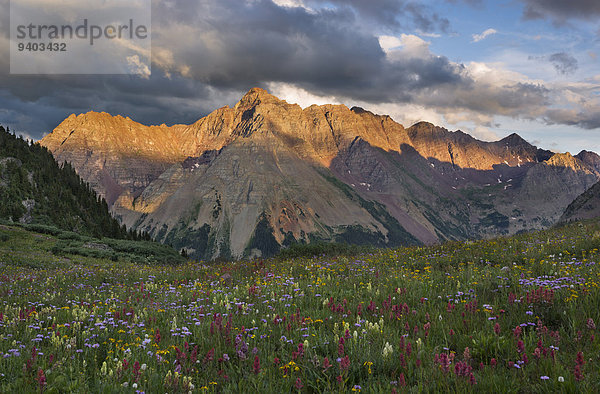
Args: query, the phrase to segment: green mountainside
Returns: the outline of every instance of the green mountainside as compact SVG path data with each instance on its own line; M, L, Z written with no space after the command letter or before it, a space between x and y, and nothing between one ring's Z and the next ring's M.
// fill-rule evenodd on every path
M0 126L0 219L25 224L51 225L61 229L96 237L108 237L120 239L139 239L144 237L134 231L130 232L109 214L107 203L104 199L98 197L88 184L82 181L70 164L59 165L48 150L38 144L31 144Z

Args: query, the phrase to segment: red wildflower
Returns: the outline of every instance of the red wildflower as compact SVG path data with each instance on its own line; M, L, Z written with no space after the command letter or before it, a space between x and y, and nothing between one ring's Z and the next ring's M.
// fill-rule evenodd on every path
M37 380L40 391L43 391L43 388L46 384L46 378L43 369L39 368L37 376Z
M576 360L576 365L581 366L585 363L585 362L583 358L583 354L581 351L577 353Z
M402 367L406 367L407 365L406 361L405 360L404 354L400 353L399 357L400 361L400 364Z
M515 337L516 338L520 337L520 336L522 332L522 328L519 326L517 326L513 331L513 333Z
M591 318L589 318L586 325L588 329L593 330L597 329L593 319Z
M260 361L258 356L255 356L253 367L253 369L255 374L259 374L260 370Z
M523 353L525 349L524 350L524 345L523 341L519 340L517 344L517 350L519 353Z
M346 356L340 360L340 369L343 371L345 371L349 369L350 365L350 361L348 356Z
M435 361L437 361L444 372L445 373L449 372L450 368L450 364L451 362L447 354L445 353L441 353L440 355L436 354L435 357Z
M583 374L581 370L581 366L580 365L576 365L574 372L574 376L576 380L576 381L580 381L584 379L584 378Z
M472 372L470 375L470 384L473 385L477 384L477 382Z
M204 359L204 364L208 363L209 362L213 361L214 357L214 354L215 350L213 347L206 355Z

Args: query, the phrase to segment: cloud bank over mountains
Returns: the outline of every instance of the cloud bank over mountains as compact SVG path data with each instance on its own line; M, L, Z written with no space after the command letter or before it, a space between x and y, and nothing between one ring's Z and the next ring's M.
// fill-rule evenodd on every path
M123 114L146 123L188 123L225 104L232 104L241 93L256 85L286 92L288 100L327 97L333 101L347 104L362 103L369 108L385 108L400 122L413 121L416 113L443 117L446 123L471 122L479 129L493 127L497 116L589 129L600 128L600 78L592 75L583 80L558 80L534 78L496 62L455 60L436 49L424 38L452 35L455 28L447 17L427 2L384 0L369 1L267 0L181 0L177 1L155 1L153 5L153 54L152 75L146 78L134 76L21 76L8 74L8 18L5 12L0 18L0 121L31 133L37 139L50 130L69 113L94 109ZM589 15L600 15L600 5L595 1L573 1L566 12L561 1L523 0L523 17L530 19L546 19L564 24L570 18L589 19ZM578 60L565 49L547 56L559 76L571 76L579 70ZM468 35L472 45L481 45L499 31L490 28ZM8 0L0 0L0 7L8 10ZM474 7L483 7L483 2L469 1Z

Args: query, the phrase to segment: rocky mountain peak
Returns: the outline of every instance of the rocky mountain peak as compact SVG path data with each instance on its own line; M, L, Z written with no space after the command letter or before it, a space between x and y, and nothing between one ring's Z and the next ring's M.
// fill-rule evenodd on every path
M555 154L545 162L550 166L561 167L569 168L578 171L589 171L589 167L576 157L573 156L568 152L564 153L559 153Z
M523 146L529 147L533 146L529 143L519 135L517 133L513 133L499 141L501 142L508 146L514 147L518 147Z
M419 138L436 139L444 135L447 130L436 126L431 123L424 121L420 121L407 129L407 133L412 139Z
M114 116L108 113L104 112L89 111L89 112L77 115L73 114L64 120L57 128L59 130L72 128L83 129L89 132L97 132L105 134L125 126L126 125L130 126L134 125L139 126L143 126L140 124L132 120L128 117L124 117L120 115Z
M425 121L419 121L410 127L411 129L420 130L429 130L436 127L435 125L429 122Z
M593 168L600 174L600 155L599 155L594 152L584 150L575 156L586 164Z
M255 107L261 104L281 104L286 102L272 95L262 88L254 87L247 92L236 105L234 108L239 110L240 109L244 110L250 108Z
M350 110L355 113L357 114L370 113L370 112L361 107L355 106L350 109Z
M42 145L48 147L56 156L60 157L62 152L69 152L80 151L101 153L106 156L143 156L162 161L177 161L188 152L182 152L181 146L184 142L184 136L179 131L179 127L155 126L146 126L120 115L113 116L105 112L90 111L79 115L71 115L62 122L56 129L41 140Z

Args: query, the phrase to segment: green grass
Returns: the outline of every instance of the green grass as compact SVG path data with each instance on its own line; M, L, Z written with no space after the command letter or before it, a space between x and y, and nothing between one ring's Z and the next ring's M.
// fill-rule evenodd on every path
M52 226L40 225L32 225L14 226L0 225L0 261L8 265L35 268L46 268L72 261L85 264L109 261L113 262L147 264L179 264L186 262L175 249L155 242L143 241L119 240L107 238L97 239L68 231L64 231Z
M339 256L303 251L266 260L214 263L191 262L178 265L145 265L74 255L57 257L50 252L57 243L79 240L72 234L51 235L30 233L21 228L0 227L9 239L0 242L0 392L189 392L361 392L369 393L410 392L569 392L600 393L600 316L600 222L588 221L509 238L398 249L353 251Z

